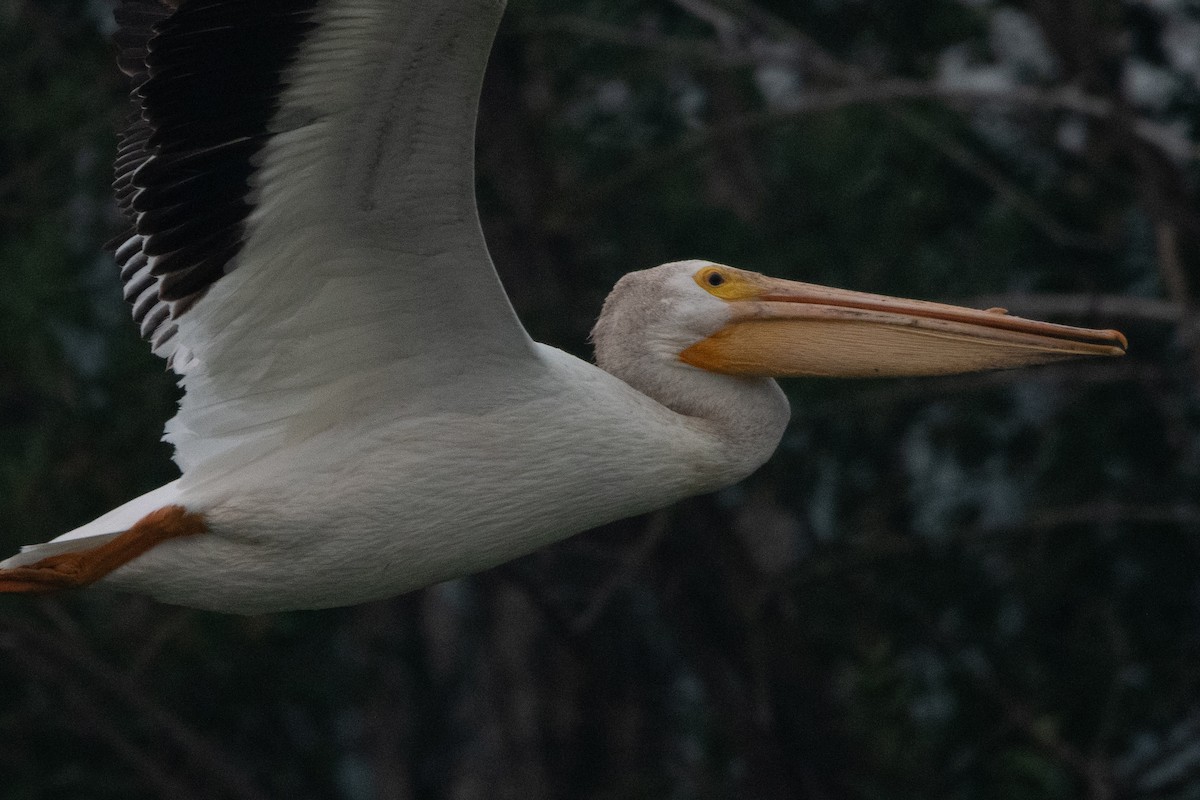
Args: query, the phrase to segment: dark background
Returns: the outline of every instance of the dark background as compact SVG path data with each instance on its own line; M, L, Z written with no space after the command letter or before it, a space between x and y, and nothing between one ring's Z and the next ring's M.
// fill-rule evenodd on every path
M324 612L237 619L94 590L50 599L0 597L0 798L515 798L882 798L1200 798L1200 334L1193 304L1200 278L1196 135L1200 105L1200 3L1099 0L657 0L511 0L483 93L478 154L480 209L504 283L534 336L588 357L587 333L606 292L623 272L689 256L847 288L991 306L1076 324L1123 328L1132 343L1128 358L940 380L789 382L795 420L774 460L741 486L586 534L492 571L382 603ZM174 383L131 325L104 242L120 228L107 186L125 89L106 39L112 19L100 0L0 1L0 544L5 552L55 535L175 476L160 431L174 404Z

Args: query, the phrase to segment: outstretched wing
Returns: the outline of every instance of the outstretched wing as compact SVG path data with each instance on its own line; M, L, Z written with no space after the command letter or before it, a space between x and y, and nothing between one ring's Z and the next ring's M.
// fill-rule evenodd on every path
M118 10L120 65L134 80L134 119L121 142L116 181L117 199L133 229L115 248L127 296L143 333L181 376L187 393L169 431L183 466L240 437L259 434L336 397L389 392L393 403L468 369L533 360L533 350L494 273L479 226L474 197L474 131L479 87L504 0L123 0Z

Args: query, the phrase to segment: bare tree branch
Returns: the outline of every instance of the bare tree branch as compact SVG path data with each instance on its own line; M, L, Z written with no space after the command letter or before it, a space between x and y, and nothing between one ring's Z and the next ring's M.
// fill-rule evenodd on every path
M581 634L589 630L601 616L616 592L630 584L669 529L670 511L665 509L654 513L649 517L645 529L635 544L624 554L618 567L589 599L587 606L571 621L570 625L574 633Z
M668 59L674 63L686 62L711 68L737 69L761 63L763 57L737 52L730 52L708 40L667 36L651 31L639 31L574 14L560 14L547 17L534 17L524 22L520 29L521 34L537 36L552 34L564 34L608 45L643 51L651 55Z
M878 409L883 406L906 402L923 401L936 397L991 390L1016 384L1041 382L1072 387L1127 383L1155 383L1162 378L1162 370L1158 366L1126 360L1122 363L1075 362L1049 365L1020 371L1009 370L953 376L896 380L880 385L856 386L854 392L825 402L809 404L805 412L810 418L837 417L846 414L848 406Z
M1179 256L1178 232L1175 226L1168 221L1162 220L1155 227L1155 238L1160 270L1169 297L1182 308L1190 305L1192 296L1188 278Z
M961 169L973 175L992 190L998 198L1016 213L1042 232L1048 239L1061 247L1085 250L1109 250L1111 245L1094 235L1069 229L1061 223L1034 198L952 136L911 114L906 114L900 121L909 132L932 146Z
M960 671L973 685L977 691L995 703L1005 721L1024 737L1026 741L1074 775L1086 788L1088 800L1114 800L1121 785L1106 757L1086 753L1058 731L1049 714L1040 710L1030 701L1007 686L994 666L979 650L960 640L958 636L933 622L922 609L909 602L901 601L901 605L924 631L928 642L943 653L948 662L957 664Z
M1010 90L952 87L905 79L890 80L795 95L790 109L751 114L731 119L685 138L672 147L650 154L609 178L568 193L564 203L574 210L601 204L614 195L681 161L689 159L727 139L776 126L796 123L816 113L828 112L858 105L884 105L901 101L935 100L957 106L994 105L1077 112L1104 119L1111 111L1108 107L1070 91L1054 91L1025 88ZM1030 201L1006 182L997 181L996 173L988 172L988 182L1003 189L1001 195L1010 200L1016 197L1026 216L1039 220L1039 227L1047 229L1040 211L1030 211ZM1095 248L1094 239L1067 231L1056 223L1048 229L1053 238L1073 244L1084 242L1087 247ZM957 147L947 154L957 163L970 166L978 173L978 159L963 159L963 149ZM913 132L928 140L927 127ZM936 143L943 152L947 152L944 136ZM1186 144L1194 159L1196 148Z
M1136 524L1141 525L1176 525L1189 528L1200 526L1200 506L1183 504L1169 505L1146 505L1130 504L1113 501L1101 501L1042 511L1020 525L1021 528L1040 531L1052 530L1068 526L1081 524L1098 525Z
M968 305L981 308L1001 307L1022 315L1056 318L1086 318L1096 320L1115 319L1177 324L1187 316L1185 308L1173 300L1134 296L1074 293L1004 293L977 296L963 302Z
M196 797L186 784L179 781L159 766L151 755L131 741L111 719L109 714L97 706L62 667L51 659L29 650L19 636L0 636L0 647L12 661L22 664L29 675L36 675L43 681L56 687L73 711L73 715L63 715L71 730L84 735L90 734L103 743L118 757L124 760L147 785L161 797L181 798Z
M562 15L526 24L526 32L566 32L610 44L636 48L704 64L708 67L736 68L751 65L775 65L790 63L799 66L818 64L822 75L848 85L840 88L853 94L824 97L824 92L801 95L795 100L800 114L860 103L879 103L923 99L940 100L963 108L982 105L1071 113L1101 121L1112 121L1119 117L1123 123L1131 123L1134 134L1179 161L1191 162L1200 159L1200 146L1170 127L1142 117L1128 120L1129 109L1116 107L1107 99L1085 93L1074 86L1043 88L1029 85L989 87L947 85L925 80L872 75L861 69L840 62L792 29L786 43L746 47L736 50L704 42L639 33L572 15ZM702 4L704 0L687 0L687 4ZM700 18L711 23L707 15Z
M1128 783L1142 793L1156 797L1166 796L1172 789L1177 789L1193 777L1200 762L1200 710L1192 708L1161 737L1160 746L1153 751L1137 755L1123 770L1123 776Z
M62 664L69 664L84 674L88 684L107 690L121 700L141 718L154 726L184 754L189 762L204 773L209 781L223 787L231 796L248 800L266 800L266 796L254 784L251 778L240 769L229 756L193 730L167 709L155 702L141 686L100 659L88 647L81 647L78 642L66 643L61 638L13 620L7 620L5 626L16 642L15 647L34 647Z

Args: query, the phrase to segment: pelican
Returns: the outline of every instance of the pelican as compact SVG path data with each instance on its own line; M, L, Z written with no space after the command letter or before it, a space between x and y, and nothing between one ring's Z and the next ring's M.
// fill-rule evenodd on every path
M684 260L624 275L607 299L594 329L595 365L529 339L503 291L481 233L474 197L474 126L482 77L505 0L123 0L117 10L119 66L133 78L134 119L121 144L116 165L116 199L133 227L114 249L126 295L142 333L178 376L185 393L166 431L182 476L48 543L32 545L0 564L0 591L37 592L96 584L147 594L170 603L241 614L329 607L383 598L496 565L583 530L738 482L770 458L789 420L789 404L774 377L939 375L1125 353L1122 334L1025 320L1006 313L886 297L777 279L704 260Z

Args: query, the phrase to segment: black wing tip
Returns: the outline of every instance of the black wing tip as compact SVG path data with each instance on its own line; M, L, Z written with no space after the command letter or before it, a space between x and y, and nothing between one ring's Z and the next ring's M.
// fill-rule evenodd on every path
M302 41L315 29L314 15L321 0L115 0L114 16L119 29L113 34L119 68L130 77L132 113L116 156L114 188L118 204L131 229L107 244L121 269L126 299L134 305L134 318L155 351L175 366L175 322L232 268L245 240L255 156L270 138L270 122L277 110L284 74Z
M179 9L180 0L118 0L113 12L117 27L111 38L117 50L117 63L122 72L139 82L145 75L149 40L153 37L157 25Z

